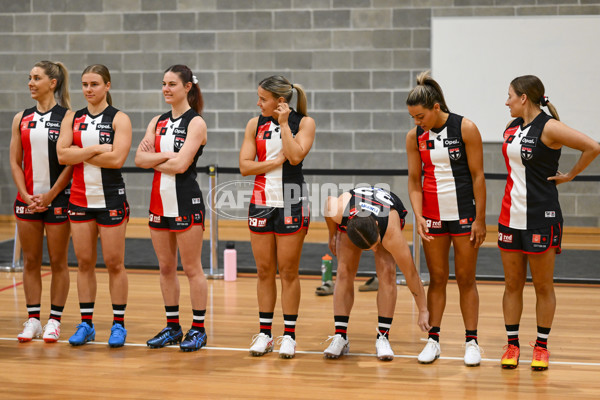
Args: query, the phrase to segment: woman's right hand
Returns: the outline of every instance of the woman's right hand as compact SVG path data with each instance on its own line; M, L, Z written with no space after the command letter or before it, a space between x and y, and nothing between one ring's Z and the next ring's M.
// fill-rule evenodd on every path
M113 149L113 145L111 144L98 144L96 148L96 150L97 154L101 154L111 152Z
M428 234L429 232L426 219L425 218L421 216L416 218L417 230L418 234L420 235L423 240L428 242L434 238L434 237Z

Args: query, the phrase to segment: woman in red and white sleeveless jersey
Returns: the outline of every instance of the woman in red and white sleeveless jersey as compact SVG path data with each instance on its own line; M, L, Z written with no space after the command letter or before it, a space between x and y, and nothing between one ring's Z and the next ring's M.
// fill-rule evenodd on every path
M67 214L67 207L72 169L59 164L56 152L56 143L58 139L62 120L70 105L70 98L68 88L68 72L61 62L42 61L35 64L29 75L29 88L31 96L36 102L35 106L15 115L12 126L12 134L10 148L10 163L13 178L18 190L14 208L19 237L22 247L24 259L23 284L29 318L17 339L22 343L42 335L42 327L40 321L42 283L41 278L42 248L45 229L52 273L50 293L51 304L49 321L43 330L43 338L45 342L56 342L60 334L61 317L68 294L70 281L67 262L69 235L70 231Z

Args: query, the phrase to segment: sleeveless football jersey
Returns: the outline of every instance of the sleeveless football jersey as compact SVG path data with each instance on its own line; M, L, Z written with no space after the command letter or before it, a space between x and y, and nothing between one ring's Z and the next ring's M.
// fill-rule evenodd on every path
M417 127L417 140L419 153L422 161L424 174L422 188L423 196L422 213L424 217L436 220L452 221L475 216L475 206L472 179L468 164L467 155L462 137L461 124L464 117L451 113L443 127L424 132L421 128Z
M286 190L286 185L295 185L299 188L303 187L304 179L302 169L302 162L296 165L291 165L287 159L282 165L271 171L256 176L251 203L271 207L284 207L284 190ZM275 159L282 149L281 129L278 123L273 117L265 117L261 115L258 120L256 136L255 135L257 157L259 161L266 161ZM291 109L288 120L288 124L293 136L297 134L301 120L303 116ZM304 189L301 189L301 197L305 195ZM290 190L290 193L296 193L298 190Z
M380 188L370 187L358 187L348 191L352 196L349 201L344 210L342 220L338 227L343 231L346 230L349 219L357 215L362 216L373 215L377 222L380 234L380 239L382 240L387 229L389 218L390 210L395 209L398 213L403 225L407 212L401 200L393 193Z
M200 212L203 203L202 194L196 179L196 163L203 151L204 145L201 145L188 169L183 173L173 175L155 171L152 188L150 204L150 212L156 215L168 217L178 217ZM155 152L179 152L186 140L188 127L192 119L200 116L195 110L190 109L174 120L170 111L160 116L155 127Z
M122 207L126 199L125 187L120 169L102 168L85 162L74 165L73 176L73 182L71 191L70 202L80 207L100 209ZM98 115L91 115L86 107L75 113L73 121L73 144L82 148L93 145L102 144L113 144L114 138L113 119L119 110L110 105Z
M56 143L59 136L61 123L67 109L57 104L50 110L45 113L40 113L35 106L24 111L19 126L23 156L23 167L26 187L29 194L39 194L48 192L53 186L65 167L59 164L56 149ZM55 199L68 197L70 184ZM16 200L23 201L19 193Z
M563 221L555 182L546 179L557 174L561 150L550 149L542 142L541 137L545 124L552 118L542 111L529 125L523 126L523 118L513 120L504 133L504 141L502 150L508 172L508 176L499 219L499 223L514 229L526 230L546 227Z

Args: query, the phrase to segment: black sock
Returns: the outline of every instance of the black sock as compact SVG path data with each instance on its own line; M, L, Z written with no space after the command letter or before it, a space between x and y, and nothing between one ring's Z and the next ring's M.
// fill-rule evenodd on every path
M270 337L272 337L271 331L272 327L273 315L275 314L272 312L268 313L264 312L259 312L260 333L264 333L266 335Z
M383 316L378 316L378 329L379 333L377 337L378 339L380 335L382 335L389 339L389 330L390 330L393 318L381 317Z
M175 330L179 330L181 328L180 324L179 315L179 305L176 305L172 306L165 306L165 310L167 322L167 327L171 328Z
M64 306L57 306L53 304L51 304L51 310L50 314L49 319L53 319L58 321L59 322L61 321L62 315L64 308Z
M295 340L295 328L298 315L293 315L285 314L283 315L284 323L284 336L289 336L293 339Z
M439 339L440 327L437 327L433 326L435 327L431 327L428 333L428 338L431 339L436 340L434 341L439 342Z
M537 337L535 345L540 347L543 348L547 348L547 344L548 338L551 328L546 328L538 326L537 327Z
M477 336L477 330L466 330L465 337L465 342L468 342L472 340L475 340L475 344L476 342L478 345Z
M193 312L193 321L192 325L191 330L195 330L199 331L203 333L205 332L204 322L206 310L202 310L192 310Z
M95 302L83 303L79 303L80 306L81 320L86 323L91 327L93 326L93 321L92 323L94 308Z
M520 348L519 339L519 324L515 324L513 325L505 325L509 345L513 345Z
M345 316L337 315L335 317L334 315L335 329L335 334L339 334L345 339L347 339L347 330L349 318L349 316Z
M26 306L28 313L28 318L34 318L40 321L41 304L27 304Z

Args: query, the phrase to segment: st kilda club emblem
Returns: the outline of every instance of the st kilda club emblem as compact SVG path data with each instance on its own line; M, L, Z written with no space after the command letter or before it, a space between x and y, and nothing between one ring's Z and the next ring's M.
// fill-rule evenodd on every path
M101 144L110 144L111 142L111 134L108 132L100 131L99 134L99 140Z
M450 159L454 160L458 160L460 159L462 155L461 150L460 148L449 148L449 151L448 149Z
M174 147L178 150L180 150L184 144L185 140L185 137L175 136L174 141Z
M523 147L521 149L521 157L525 160L529 160L532 158L533 154L533 148Z
M58 130L51 129L48 131L48 135L49 139L53 142L56 142L59 136L59 132Z

